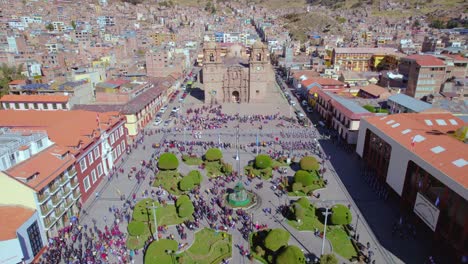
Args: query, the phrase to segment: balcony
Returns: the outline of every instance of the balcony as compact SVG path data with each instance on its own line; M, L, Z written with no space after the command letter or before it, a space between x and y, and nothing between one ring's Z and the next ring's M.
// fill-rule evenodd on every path
M49 217L44 220L44 224L46 229L50 229L55 223L56 222L56 218L55 216L51 216Z
M57 196L55 196L51 198L52 202L52 203L54 207L58 206L63 200Z
M76 169L73 167L70 169L69 169L67 173L68 173L68 177L71 178L73 178L77 173Z
M81 195L81 193L80 192L75 190L73 193L73 197L76 201Z
M43 216L46 216L52 211L53 207L48 205L46 206L41 206L41 212Z
M55 183L49 187L51 194L55 194L60 188L59 189L60 185L56 183Z
M72 189L68 187L64 187L63 190L63 196L66 196L70 194L71 190Z
M65 208L59 207L60 208L56 208L55 211L55 215L57 219L61 217L61 215L65 212Z
M42 204L50 198L50 196L49 192L45 192L42 194L37 194L37 197L39 204Z
M75 202L73 199L70 198L66 200L65 205L65 206L67 209L71 207Z
M65 176L62 176L60 180L61 187L62 186L63 186L67 184L68 181L69 183L69 178Z
M79 181L75 179L70 181L71 187L73 189L74 189L79 186L78 182Z

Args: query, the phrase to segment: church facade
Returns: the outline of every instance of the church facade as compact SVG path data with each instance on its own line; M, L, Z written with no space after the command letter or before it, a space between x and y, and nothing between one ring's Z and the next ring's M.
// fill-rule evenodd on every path
M267 48L258 40L252 47L249 54L247 54L245 48L239 45L230 46L225 55L222 50L216 43L207 43L203 48L204 58L202 72L202 82L204 87L205 103L209 104L232 103L254 103L265 102L268 98L270 92L274 87L274 72L272 66L269 61Z

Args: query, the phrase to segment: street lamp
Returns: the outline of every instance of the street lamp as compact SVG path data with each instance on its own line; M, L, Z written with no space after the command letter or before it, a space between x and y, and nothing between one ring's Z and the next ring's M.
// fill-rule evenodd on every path
M328 211L330 210L329 209L328 205L325 205L326 210L325 213L323 213L325 217L324 230L324 232L322 242L321 256L323 256L324 252L325 243L326 237L326 231L327 225L328 215L332 213Z
M155 238L156 242L158 239L158 228L156 216L156 212L157 206L155 206L154 202L152 202L152 206L149 206L149 201L146 201L146 204L148 209L151 208L153 213L154 222Z

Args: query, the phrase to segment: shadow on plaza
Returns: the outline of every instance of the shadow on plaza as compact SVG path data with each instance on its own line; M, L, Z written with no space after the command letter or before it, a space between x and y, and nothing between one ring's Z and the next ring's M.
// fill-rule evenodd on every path
M326 155L331 157L330 161L336 173L354 201L382 246L405 263L425 263L429 254L432 239L424 228L419 229L416 238L409 238L403 239L396 235L392 235L392 227L398 220L401 216L400 208L396 198L390 198L386 201L382 200L364 180L361 174L360 159L354 151L350 154L338 146L328 139L321 139L319 141ZM368 241L359 241L365 243Z
M196 99L202 102L204 102L205 98L204 94L204 90L198 87L195 87L190 89L190 95Z

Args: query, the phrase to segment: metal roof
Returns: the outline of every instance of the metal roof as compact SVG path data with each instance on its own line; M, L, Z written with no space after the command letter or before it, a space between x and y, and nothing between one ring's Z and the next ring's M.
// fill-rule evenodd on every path
M432 108L432 105L428 103L421 101L407 95L399 93L391 96L387 100L392 101L398 104L415 112L419 112Z

